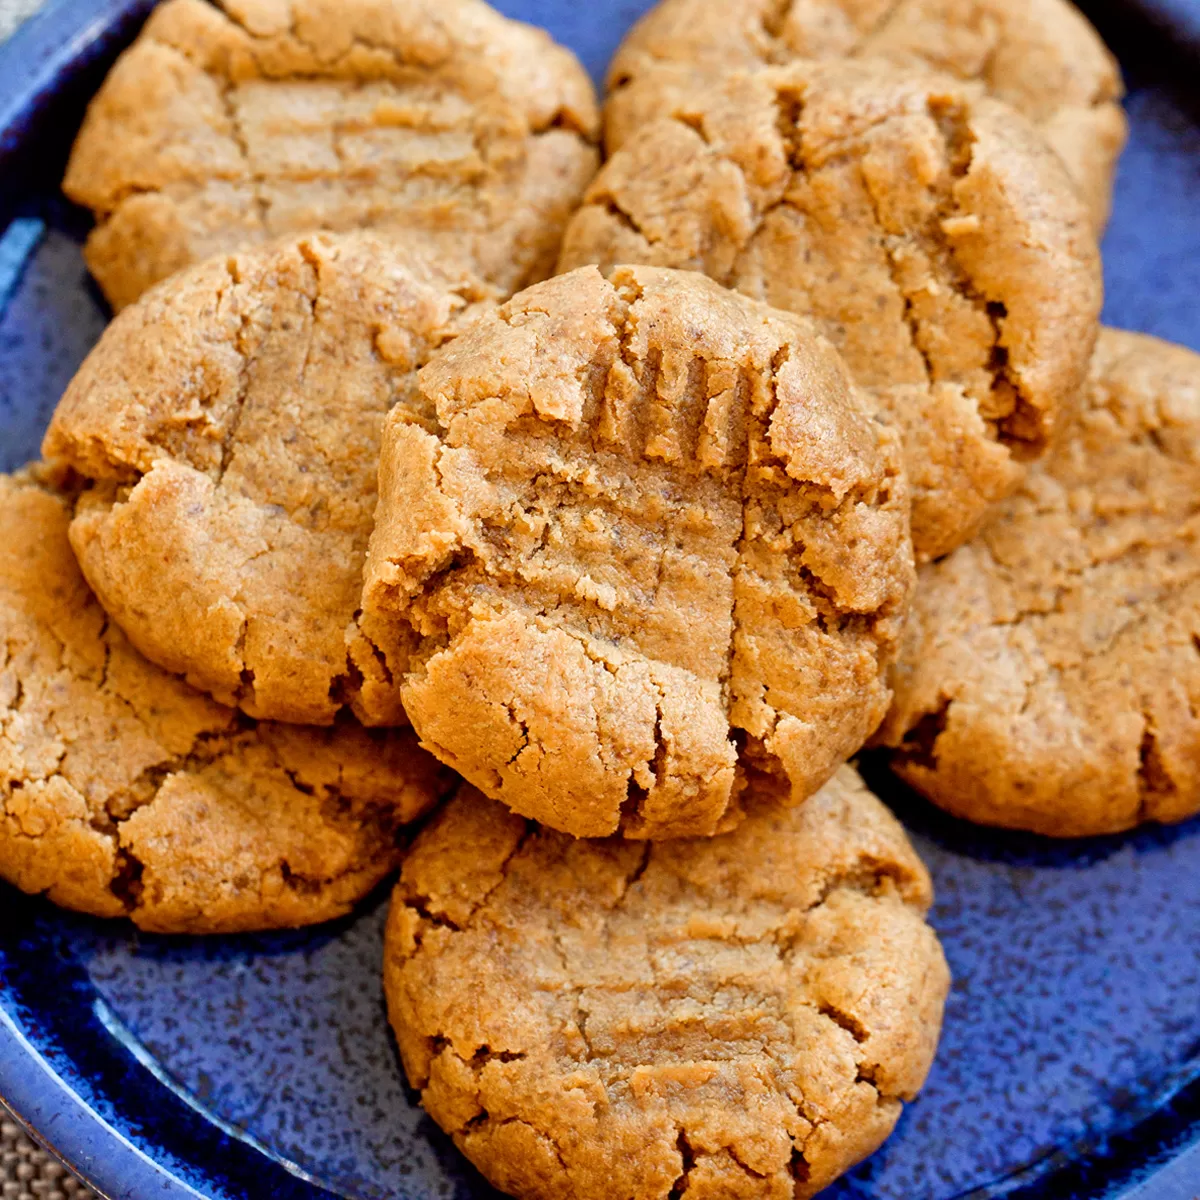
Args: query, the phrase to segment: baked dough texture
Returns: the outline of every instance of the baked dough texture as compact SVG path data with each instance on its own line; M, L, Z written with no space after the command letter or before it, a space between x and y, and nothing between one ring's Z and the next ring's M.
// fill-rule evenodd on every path
M0 877L29 893L44 893L58 905L102 917L130 917L145 930L168 933L215 933L307 925L343 915L396 866L399 827L425 813L449 787L449 773L418 747L411 731L369 732L350 722L326 731L255 722L215 703L142 659L96 603L76 565L68 539L71 484L60 470L37 467L0 479L0 510L6 534L0 541Z
M874 59L910 69L931 70L985 86L989 92L1026 116L1060 157L1089 210L1094 227L1102 231L1108 217L1116 163L1126 138L1127 124L1119 103L1123 92L1118 65L1085 17L1067 0L748 0L732 5L715 0L663 0L636 24L618 49L607 74L610 93L605 106L605 139L611 154L639 128L677 106L681 98L708 90L726 71L789 63L797 59Z
M820 787L878 724L890 700L883 678L894 654L913 579L907 500L895 434L864 410L835 351L805 320L747 300L694 273L633 266L602 275L591 267L534 286L482 318L421 371L418 383L424 405L399 406L389 417L381 458L379 507L364 578L363 610L378 624L405 620L420 638L402 687L404 705L425 746L488 794L524 815L579 836L671 837L714 833L740 816L738 755L789 774L799 801Z
M942 807L974 821L1063 837L1109 833L1150 821L1175 822L1200 811L1200 409L1200 355L1149 337L1107 329L1101 334L1080 424L1052 460L1036 469L979 539L923 571L901 661L894 673L896 701L882 732L898 773Z
M318 229L416 232L434 250L451 252L507 294L550 273L564 223L598 164L598 112L591 84L577 59L540 30L505 18L478 0L168 0L154 10L140 36L114 67L88 109L63 181L68 197L94 211L97 223L84 252L89 266L115 309L130 303L153 284L189 264L274 238Z
M106 609L143 655L226 703L261 718L327 725L347 705L368 725L404 723L395 674L407 664L407 647L389 642L358 617L362 569L373 520L380 438L385 413L414 394L417 368L479 308L487 289L399 244L364 234L317 234L206 262L163 283L114 320L67 389L43 444L47 458L62 458L96 485L80 497L70 536L85 575Z
M752 297L814 318L839 348L858 384L869 389L903 433L913 498L913 537L919 561L939 557L972 536L991 504L1009 494L1072 416L1094 342L1102 293L1098 251L1084 212L1059 162L1021 116L971 85L876 64L849 62L795 64L732 75L631 137L603 168L568 227L559 268L637 262L697 270Z
M847 766L803 806L786 808L760 793L754 811L736 831L716 838L640 844L621 839L576 841L520 819L467 788L433 817L407 856L390 912L385 951L385 983L392 1021L407 1074L427 1110L494 1186L528 1200L669 1200L806 1200L880 1145L927 1076L939 1034L949 975L935 933L922 919L932 899L929 876L891 815Z

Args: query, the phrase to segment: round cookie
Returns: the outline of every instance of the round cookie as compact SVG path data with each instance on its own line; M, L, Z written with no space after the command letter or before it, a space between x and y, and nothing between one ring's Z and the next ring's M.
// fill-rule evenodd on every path
M371 733L350 722L328 731L252 722L144 661L102 611L77 568L69 543L70 483L60 472L40 467L0 478L0 510L6 531L0 548L0 877L28 893L42 893L61 906L103 917L129 916L142 928L158 932L209 933L300 926L341 916L396 866L398 828L426 812L449 787L449 774L418 747L411 731Z
M1058 836L1080 836L1125 830L1145 821L1177 822L1200 809L1200 355L1146 336L1106 329L1100 337L1080 423L1051 461L1039 466L976 541L923 571L900 663L893 674L897 698L882 733L899 774L942 807L974 821Z
M911 69L932 70L979 83L1028 118L1057 153L1090 212L1094 228L1101 231L1108 219L1115 166L1126 137L1126 121L1119 103L1123 91L1118 65L1086 18L1067 0L781 0L747 0L731 7L716 0L662 0L637 23L619 47L608 72L609 95L605 109L605 137L610 154L627 141L637 129L709 89L728 71L784 64L797 60L874 59Z
M597 167L598 114L591 84L577 59L542 31L505 18L480 0L169 0L155 8L138 39L120 58L89 107L68 166L63 188L71 199L92 210L98 222L85 247L86 262L114 308L122 308L159 280L192 263L281 236L321 229L416 233L432 249L451 252L507 294L550 273L565 220Z
M792 65L727 76L704 97L639 130L605 165L567 229L559 268L637 262L697 270L779 308L812 316L840 349L858 385L869 388L904 435L913 502L913 538L919 560L934 559L970 538L992 504L1016 488L1029 461L1044 453L1059 429L1069 425L1096 333L1102 289L1096 239L1059 163L1021 116L967 84L854 61Z
M414 397L417 368L472 317L483 288L397 243L355 235L313 235L203 263L163 283L112 322L61 400L43 445L47 458L62 458L96 485L81 496L70 534L83 571L107 611L147 658L255 717L326 725L347 704L368 725L405 722L393 674L405 666L407 651L358 617L363 563L373 521L380 434L387 409Z
M877 725L890 701L884 677L895 650L913 579L907 498L895 435L864 410L836 353L807 321L742 298L693 273L633 266L604 277L592 267L532 287L480 320L420 372L418 383L429 414L422 422L400 407L388 419L380 465L380 504L364 577L363 609L379 626L399 617L421 637L401 689L406 710L424 745L486 793L522 814L578 836L671 837L714 833L740 816L738 756L788 773L799 801L821 786Z
M847 766L802 807L780 805L768 784L757 783L754 811L736 831L716 838L641 845L624 840L576 841L519 819L467 787L433 818L406 858L390 912L385 945L385 983L391 1019L407 1075L429 1113L496 1188L533 1200L602 1200L612 1196L806 1200L880 1145L924 1082L935 1051L949 979L937 937L923 919L932 899L929 876L891 815Z

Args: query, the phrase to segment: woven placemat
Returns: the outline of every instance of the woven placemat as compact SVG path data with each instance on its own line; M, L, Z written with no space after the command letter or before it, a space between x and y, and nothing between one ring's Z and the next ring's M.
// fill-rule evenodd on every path
M79 1181L57 1160L30 1140L0 1106L0 1200L97 1200L96 1194Z

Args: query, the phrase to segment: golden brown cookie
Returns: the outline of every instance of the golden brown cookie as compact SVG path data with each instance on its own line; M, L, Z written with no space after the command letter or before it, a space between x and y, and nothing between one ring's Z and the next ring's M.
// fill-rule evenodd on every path
M610 94L605 107L606 143L611 154L639 128L678 106L681 99L709 90L724 72L806 59L875 59L911 69L933 70L985 85L992 94L1026 115L1060 157L1088 208L1095 228L1101 231L1107 221L1116 162L1125 141L1126 122L1119 103L1123 90L1117 64L1087 20L1066 0L748 0L731 6L716 0L663 0L636 24L617 51L607 75Z
M100 608L77 568L67 536L71 507L63 475L42 467L0 478L0 648L0 877L29 893L43 893L62 906L103 917L130 916L141 928L161 932L225 932L306 925L342 915L396 865L398 828L428 810L449 786L449 774L419 748L411 731L369 733L350 721L328 731L252 722L144 661Z
M806 1200L881 1144L926 1078L938 1039L949 975L937 938L923 918L931 902L930 878L892 816L846 766L804 806L786 808L767 789L739 829L718 838L641 845L624 840L576 841L519 819L467 787L430 821L407 856L388 921L384 985L404 1066L426 1109L494 1186L529 1200L666 1200L675 1195L697 1200Z
M1146 336L1106 329L1101 334L1080 424L1053 459L1037 468L977 540L923 571L901 662L895 672L896 701L881 739L896 748L895 768L903 777L944 808L975 821L1064 837L1124 830L1145 821L1177 822L1200 808L1200 355Z
M83 571L105 608L145 657L258 718L328 724L346 704L367 724L397 724L405 721L393 675L407 663L407 648L382 642L358 616L363 562L373 521L380 433L387 409L413 395L417 368L471 316L482 287L396 243L361 234L310 236L204 263L160 285L114 321L68 388L45 439L46 457L63 458L96 485L81 497L70 534Z
M521 813L578 836L660 837L711 834L739 816L738 754L788 772L800 800L820 787L876 726L889 702L883 677L894 652L913 577L906 494L895 434L866 414L836 353L808 322L738 296L693 273L636 267L601 274L591 267L532 287L482 319L420 372L419 386L428 413L418 420L411 405L395 409L385 429L378 514L364 577L364 610L376 624L405 620L422 639L401 688L406 709L424 744L488 794Z
M94 211L97 223L84 252L89 266L115 309L133 302L148 286L192 263L274 238L319 229L415 232L432 250L451 252L507 294L550 273L564 223L597 165L598 114L590 81L573 55L540 30L505 18L478 0L168 0L154 11L135 44L122 55L89 107L63 182L67 196Z
M726 77L703 97L680 105L672 117L641 128L606 164L568 228L559 268L634 262L695 269L777 307L812 316L841 350L858 385L868 387L903 433L913 500L913 538L919 560L940 557L972 535L991 504L1009 494L1071 416L1095 337L1102 290L1096 242L1060 164L1020 115L968 85L871 63L799 63Z

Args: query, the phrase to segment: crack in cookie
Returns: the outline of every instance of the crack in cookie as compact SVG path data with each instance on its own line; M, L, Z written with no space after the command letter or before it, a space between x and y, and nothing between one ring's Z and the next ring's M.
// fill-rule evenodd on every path
M435 253L451 255L508 294L550 273L566 219L598 165L598 116L590 83L578 61L540 30L508 20L478 0L396 0L384 5L355 0L332 9L313 0L168 1L156 7L137 41L118 61L89 107L63 182L68 196L94 211L97 222L84 250L89 266L115 309L131 303L151 285L194 262L292 234L365 229L416 236Z
M905 438L906 462L913 491L913 537L919 559L936 559L972 536L993 503L1006 497L1071 419L1097 325L1101 289L1096 244L1059 165L1017 114L963 84L876 64L806 63L732 75L638 131L603 167L567 228L559 269L634 262L697 270L754 298L814 318L844 356L857 384L870 389Z
M755 778L753 811L736 831L717 838L639 844L620 839L577 841L521 819L466 787L426 826L407 856L392 904L385 944L385 987L404 1066L426 1109L493 1184L513 1194L544 1197L811 1196L880 1144L924 1081L936 1044L949 977L936 937L922 919L932 899L929 878L898 824L847 766L803 806L788 807L777 781Z
M894 749L895 770L940 805L971 820L1065 837L1117 832L1147 821L1177 821L1199 810L1200 667L1200 490L1195 483L1200 451L1200 355L1133 333L1102 331L1078 426L1049 460L1038 465L976 541L924 570L893 681L897 697L879 738Z
M361 617L361 571L374 514L379 441L386 411L414 395L416 370L483 306L490 290L399 245L366 235L315 235L194 267L121 314L88 357L58 406L44 444L47 457L63 458L95 484L80 496L70 535L85 576L109 612L143 655L253 717L327 725L345 706L370 725L404 724L396 677L406 664L407 646Z
M0 557L0 830L0 877L29 893L43 893L60 905L102 917L128 916L142 928L160 932L227 932L308 924L343 915L396 866L400 828L429 810L450 785L448 773L419 749L411 732L369 732L349 722L325 731L253 722L142 660L92 596L75 563L66 531L77 486L61 470L38 467L0 479L0 504L8 532Z
M1126 122L1119 103L1123 90L1118 65L1088 21L1066 0L806 0L802 3L751 0L732 9L709 0L663 0L636 24L618 49L609 70L604 136L610 156L646 125L710 92L728 72L786 65L798 60L854 59L946 74L962 81L975 81L1030 120L1058 155L1089 210L1093 227L1100 232L1107 221L1116 162L1126 138Z
M912 580L906 494L895 435L863 410L832 347L805 321L740 298L693 274L621 267L608 280L589 268L530 289L482 320L421 371L422 403L398 407L388 419L380 468L380 504L364 577L363 610L382 624L402 619L419 640L400 691L423 743L482 789L524 814L580 836L662 837L715 832L740 818L738 757L788 772L799 801L821 786L878 722L889 699L881 676L894 651Z

